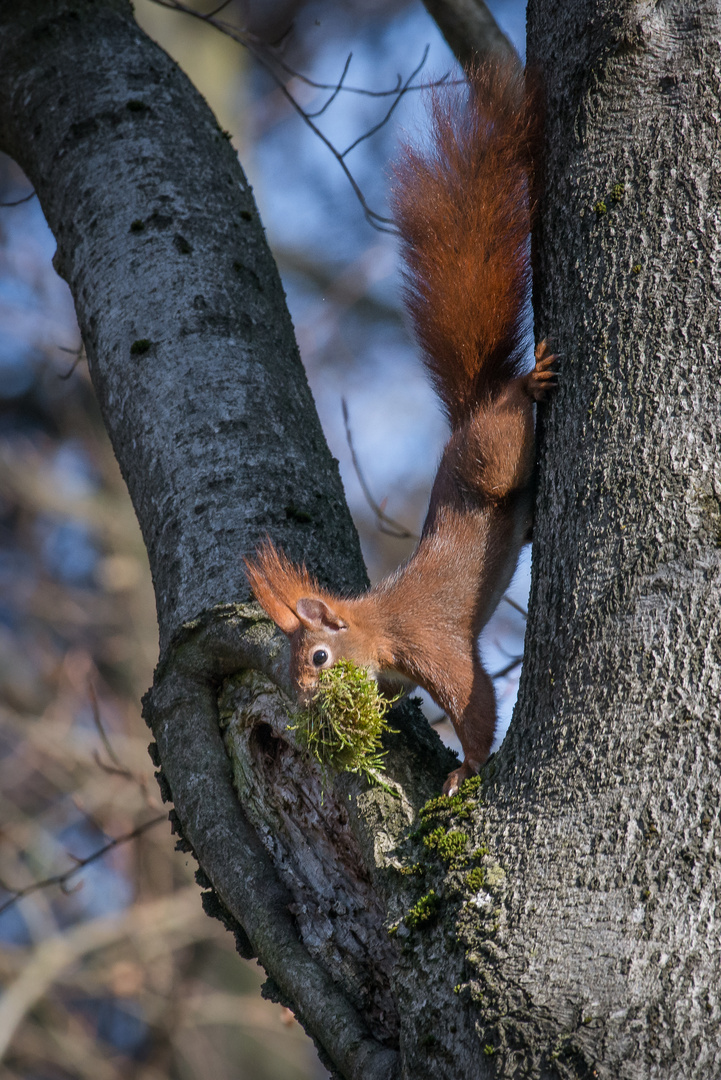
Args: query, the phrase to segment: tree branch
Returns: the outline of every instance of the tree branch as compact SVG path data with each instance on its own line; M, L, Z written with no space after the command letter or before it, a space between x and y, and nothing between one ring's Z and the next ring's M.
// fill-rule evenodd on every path
M502 57L509 56L517 56L516 51L509 40L500 28L483 0L422 0L428 12L438 25L449 46L465 69L488 53L493 53Z
M347 1078L390 1077L397 1053L372 1035L363 1010L363 992L342 967L330 974L289 907L295 898L258 836L269 832L261 820L250 823L233 790L229 760L219 732L217 698L224 679L247 666L266 671L282 686L288 662L254 611L227 607L227 601L249 596L239 556L252 550L267 528L294 558L303 559L331 586L358 590L367 580L335 465L323 440L293 336L280 285L249 190L234 153L205 105L176 66L139 31L124 0L82 4L60 0L33 0L22 7L0 2L0 142L25 168L59 244L54 264L71 285L94 386L146 540L157 598L162 660L147 711L156 735L163 791L174 798L181 841L197 852L212 893L205 904L232 925L241 949L257 952L279 994L294 1008L338 1071ZM387 955L391 945L385 930L373 834L354 809L362 789L345 788L343 843L352 845L373 915L363 955ZM413 736L411 724L396 755L407 792L407 815L437 788L447 763L424 726ZM317 790L312 812L332 836L331 803ZM309 770L300 758L294 784L301 798ZM280 779L271 769L265 796L273 797ZM52 124L45 123L48 94L55 101ZM352 946L351 920L340 923ZM96 57L108 54L114 65L97 65ZM205 609L213 615L193 621Z

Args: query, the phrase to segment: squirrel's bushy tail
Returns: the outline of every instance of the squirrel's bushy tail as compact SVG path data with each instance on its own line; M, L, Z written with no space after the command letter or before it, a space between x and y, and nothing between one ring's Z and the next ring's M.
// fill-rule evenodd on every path
M477 404L515 375L528 331L530 272L530 227L533 197L533 157L538 135L537 110L517 62L490 61L467 72L469 84L467 103L460 107L455 88L435 90L432 102L432 131L427 152L406 145L396 169L393 208L401 234L406 265L406 300L430 375L454 428L465 422Z

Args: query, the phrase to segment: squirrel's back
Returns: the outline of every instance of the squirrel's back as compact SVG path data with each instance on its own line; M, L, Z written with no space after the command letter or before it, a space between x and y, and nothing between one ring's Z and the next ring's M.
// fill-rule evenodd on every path
M406 265L406 300L432 381L455 428L468 418L476 405L517 375L528 333L530 270L530 229L533 195L533 152L537 137L537 111L517 62L490 61L468 72L469 88L465 107L458 106L458 95L442 88L434 92L429 150L406 146L396 168L393 207L401 234Z

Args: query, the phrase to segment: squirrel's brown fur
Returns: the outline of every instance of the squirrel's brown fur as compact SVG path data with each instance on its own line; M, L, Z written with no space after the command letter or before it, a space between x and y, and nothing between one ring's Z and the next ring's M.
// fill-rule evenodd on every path
M444 790L450 794L487 759L493 738L496 711L493 686L477 655L477 637L508 584L531 522L530 483L534 459L533 406L555 383L545 342L537 347L534 371L519 376L528 315L530 267L530 229L536 111L526 92L523 75L514 63L490 62L470 73L465 107L449 92L435 93L432 106L433 125L428 152L406 146L397 169L393 201L406 263L406 298L429 372L450 419L451 433L432 489L428 513L417 550L395 573L361 596L345 599L320 589L304 568L295 566L268 541L245 566L256 598L291 641L291 676L301 701L313 694L320 671L343 656L367 667L383 684L412 683L425 687L452 720L465 754L465 764L450 774Z

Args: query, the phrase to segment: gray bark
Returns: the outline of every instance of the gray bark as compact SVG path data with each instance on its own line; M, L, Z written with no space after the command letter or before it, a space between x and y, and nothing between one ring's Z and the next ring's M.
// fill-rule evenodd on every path
M249 600L239 560L265 531L335 587L363 587L364 572L334 463L323 443L276 276L246 181L206 106L171 61L139 32L124 1L0 0L0 145L20 162L35 186L58 243L57 266L70 283L100 403L146 539L158 598L162 659L148 704L164 792L175 803L175 826L202 866L206 906L235 930L241 952L257 954L270 975L266 993L293 1006L336 1074L345 1077L718 1077L719 1062L719 590L721 483L716 447L719 433L718 12L711 4L658 7L533 4L528 51L547 88L546 192L535 245L537 326L562 354L563 388L545 413L527 653L517 714L501 751L484 772L481 792L426 814L427 825L460 834L439 846L410 831L449 766L432 733L406 705L388 742L388 775L397 797L352 777L324 778L297 752L285 711L286 648ZM433 891L424 923L412 906Z
M719 349L721 282L719 132L721 73L719 9L715 3L533 3L529 10L529 62L539 67L547 97L545 204L536 238L536 314L538 337L549 334L561 356L562 385L545 418L527 650L517 713L488 792L487 824L498 837L509 887L501 918L504 941L492 968L501 990L491 1009L506 1059L518 1054L529 1075L551 1068L533 1046L540 1024L558 1032L557 1053L569 1075L715 1078L721 1074L719 975L721 965L719 771L721 765L719 599L721 595L721 502Z
M127 3L31 3L3 3L3 144L31 177L58 246L54 264L72 290L96 392L143 531L153 571L162 651L172 630L208 606L247 595L240 556L268 531L322 574L353 588L367 581L336 466L325 445L300 360L277 271L268 250L249 186L214 116L177 66L135 26Z

